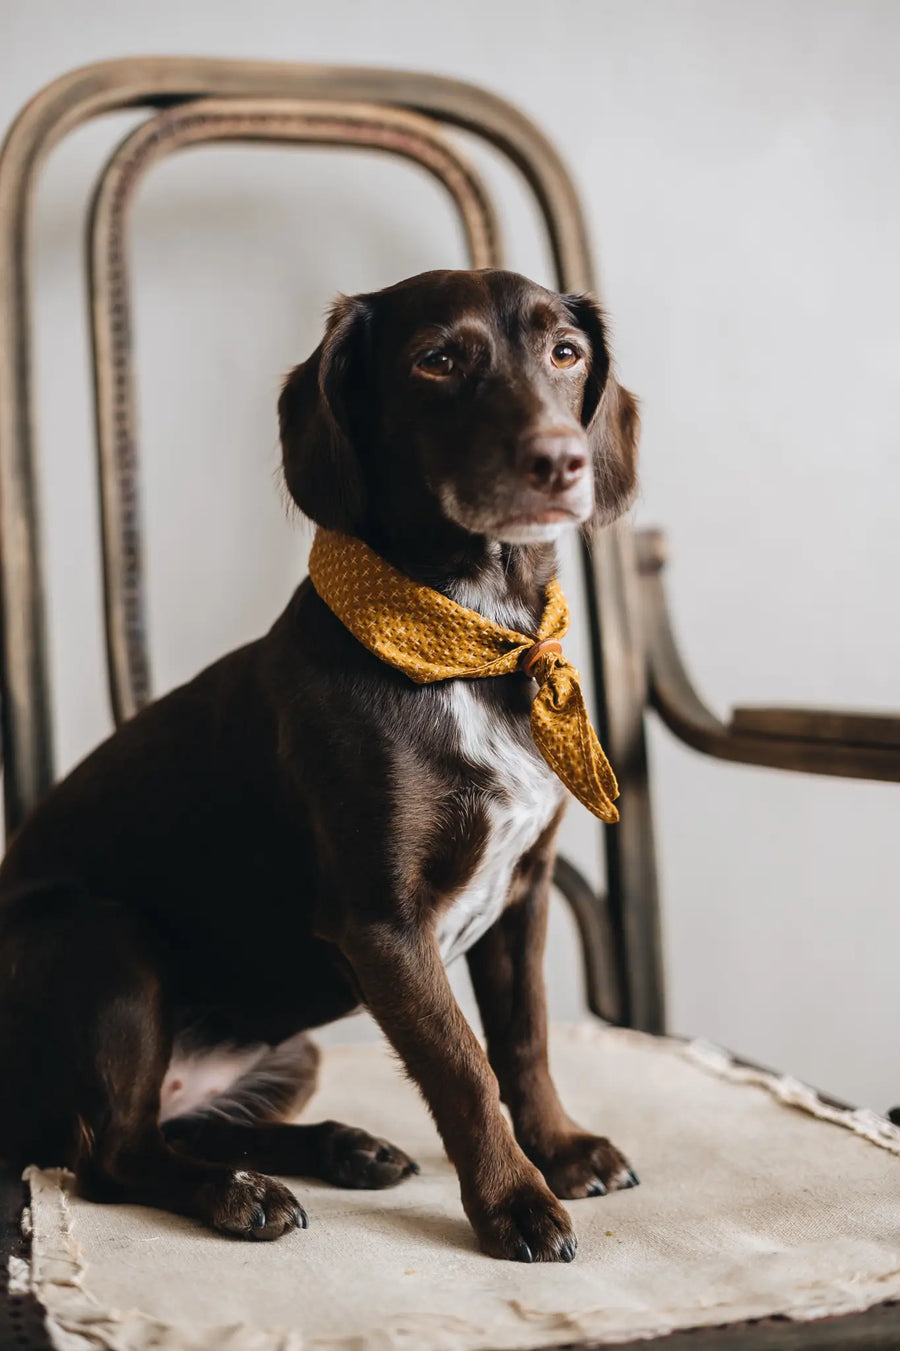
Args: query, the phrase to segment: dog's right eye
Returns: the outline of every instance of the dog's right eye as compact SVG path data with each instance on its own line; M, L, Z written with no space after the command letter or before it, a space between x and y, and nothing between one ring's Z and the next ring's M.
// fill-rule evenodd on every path
M415 371L431 378L444 378L450 375L454 369L454 361L446 352L438 351L430 351L417 358L414 367Z

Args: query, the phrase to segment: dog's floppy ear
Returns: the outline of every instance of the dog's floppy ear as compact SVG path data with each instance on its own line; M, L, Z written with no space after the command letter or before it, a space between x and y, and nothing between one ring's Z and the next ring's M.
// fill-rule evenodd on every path
M595 479L595 509L592 524L598 526L609 524L620 516L632 503L637 485L637 457L640 423L637 403L633 395L617 382L612 371L603 313L596 301L588 295L569 295L562 298L577 325L588 338L591 346L591 361L583 398L581 421L586 430L592 453Z
M330 312L324 339L310 358L287 375L278 404L278 411L285 481L291 496L303 512L320 526L352 534L358 529L365 509L365 485L360 455L359 428L363 419L366 391L364 360L369 313L365 297L339 297Z

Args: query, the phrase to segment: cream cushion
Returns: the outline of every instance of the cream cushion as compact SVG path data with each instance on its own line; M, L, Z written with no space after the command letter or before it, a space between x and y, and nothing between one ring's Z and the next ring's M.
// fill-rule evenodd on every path
M457 1181L418 1095L384 1046L330 1048L323 1059L322 1085L305 1117L343 1119L390 1138L417 1157L423 1172L390 1192L348 1192L301 1180L291 1183L310 1213L310 1227L273 1244L257 1245L221 1238L186 1220L139 1207L92 1205L72 1195L65 1174L31 1170L33 1257L26 1279L45 1304L55 1344L70 1351L86 1348L285 1351L396 1351L530 1348L582 1340L612 1341L777 1314L806 1318L860 1309L900 1295L900 1131L875 1114L831 1110L800 1084L739 1068L714 1048L659 1039L590 1022L553 1030L552 1067L566 1105L583 1124L609 1135L631 1158L643 1182L637 1190L570 1203L579 1238L578 1259L568 1266L500 1263L480 1254L460 1206Z

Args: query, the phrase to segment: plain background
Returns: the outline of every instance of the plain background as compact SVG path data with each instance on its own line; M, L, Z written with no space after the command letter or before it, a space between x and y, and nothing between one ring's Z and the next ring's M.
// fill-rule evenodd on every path
M285 0L1 0L0 124L43 84L75 65L127 54L176 53L406 66L472 79L520 104L562 149L586 203L622 377L642 398L645 431L638 522L663 525L671 538L670 594L685 655L703 693L722 713L736 701L900 707L900 625L897 618L900 482L900 179L900 5L883 0L597 0L425 3ZM269 625L302 575L309 531L290 520L278 487L274 406L280 375L314 347L332 293L378 287L428 267L464 265L461 241L437 188L408 167L352 153L214 148L186 153L151 171L135 207L136 317L151 624L157 690L164 690ZM725 766L696 756L651 728L671 1024L879 1109L899 1101L900 790ZM102 661L81 232L91 183L106 154L135 119L130 114L79 131L51 156L38 198L36 236L39 423L59 762L67 768L109 729ZM511 266L549 281L548 262L521 186L501 172ZM573 1017L582 997L570 922L559 906L548 960L554 1013ZM587 871L597 871L591 818L573 806L565 846ZM570 550L564 575L575 589Z

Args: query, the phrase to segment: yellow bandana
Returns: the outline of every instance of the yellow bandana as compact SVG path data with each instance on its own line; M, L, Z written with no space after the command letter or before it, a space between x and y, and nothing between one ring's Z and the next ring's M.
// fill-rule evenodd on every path
M547 585L545 609L534 638L502 627L430 588L411 581L357 538L318 528L309 558L309 576L318 595L357 640L382 660L421 684L452 678L479 678L525 670L539 685L531 710L531 732L539 752L568 789L595 815L609 824L618 820L616 779L589 720L578 671L564 658L559 641L570 625L567 603L556 579Z

